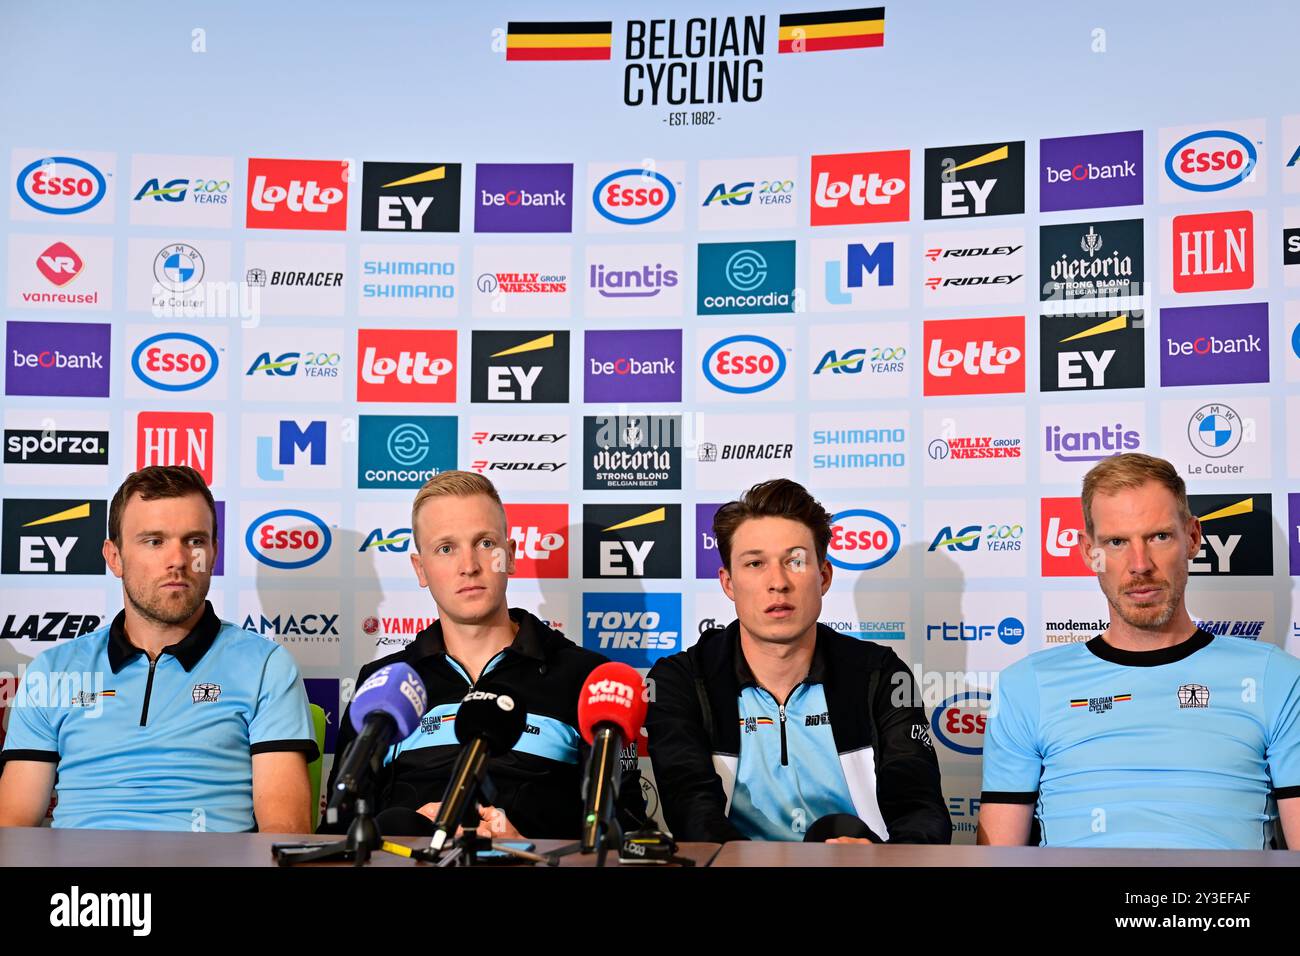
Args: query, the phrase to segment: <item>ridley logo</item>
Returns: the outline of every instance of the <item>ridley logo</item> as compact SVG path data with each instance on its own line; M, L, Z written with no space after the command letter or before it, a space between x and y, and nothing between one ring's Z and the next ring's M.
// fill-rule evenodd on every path
M64 242L59 241L46 248L38 257L36 261L37 268L45 278L56 286L61 287L77 277L83 269L84 263L78 254Z
M248 164L249 190L245 224L249 228L277 228L343 231L346 227L349 164L344 161L288 160L250 158Z

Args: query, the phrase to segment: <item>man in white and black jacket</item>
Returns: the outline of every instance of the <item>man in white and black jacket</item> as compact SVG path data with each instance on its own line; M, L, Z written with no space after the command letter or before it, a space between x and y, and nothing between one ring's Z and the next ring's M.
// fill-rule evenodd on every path
M722 562L720 584L736 606L738 621L704 634L693 648L658 661L649 674L652 699L646 723L650 754L668 828L680 841L789 840L831 837L833 842L950 843L951 828L926 715L919 705L912 676L892 649L839 634L816 622L833 574L826 553L831 536L830 516L801 485L784 478L761 483L718 511L713 525Z

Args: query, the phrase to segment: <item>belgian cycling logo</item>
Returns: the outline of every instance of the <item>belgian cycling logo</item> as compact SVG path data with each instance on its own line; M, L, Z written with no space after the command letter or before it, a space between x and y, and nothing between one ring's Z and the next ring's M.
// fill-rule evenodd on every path
M1112 710L1115 703L1132 701L1132 693L1125 693L1116 695L1071 699L1070 704L1071 709L1081 709L1086 707L1089 713L1099 714Z
M771 726L775 723L771 717L740 717L739 722L744 734L756 733L760 726Z
M1180 709L1195 708L1208 708L1210 694L1209 688L1204 685L1190 683L1179 686L1178 697Z
M200 683L193 686L192 697L193 703L217 702L221 694L221 685L213 683Z

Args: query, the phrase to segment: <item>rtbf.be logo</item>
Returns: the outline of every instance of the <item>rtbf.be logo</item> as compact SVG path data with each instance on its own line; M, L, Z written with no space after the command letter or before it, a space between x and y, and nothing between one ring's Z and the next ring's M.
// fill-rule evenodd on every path
M246 227L263 228L342 231L346 229L348 187L352 177L351 165L348 161L330 160L293 160L250 158L248 162L248 192L246 210Z
M926 360L924 390L925 396L1013 393L1025 391L1024 316L1003 317L925 321L924 326L925 352Z

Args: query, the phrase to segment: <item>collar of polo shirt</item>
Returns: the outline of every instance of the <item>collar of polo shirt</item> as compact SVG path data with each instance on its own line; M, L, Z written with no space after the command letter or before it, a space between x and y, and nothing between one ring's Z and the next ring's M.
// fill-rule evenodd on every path
M546 659L540 635L536 632L531 618L514 607L507 610L510 618L518 627L517 633L512 643L507 649L526 657L541 661ZM438 654L446 654L446 649L440 621L435 621L431 626L419 635L411 645L412 649L410 660L417 660Z
M808 674L801 683L806 684L825 684L827 676L826 659L823 636L819 627L816 633L814 652ZM738 686L742 689L748 686L759 686L744 656L738 626L733 640L735 671Z
M213 644L222 626L209 600L205 602L205 612L193 629L181 641L163 648L162 653L171 654L180 662L186 672L192 671ZM125 630L125 609L115 617L110 627L107 649L111 669L114 674L118 673L136 656L144 653L143 649L132 644Z

